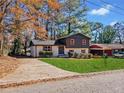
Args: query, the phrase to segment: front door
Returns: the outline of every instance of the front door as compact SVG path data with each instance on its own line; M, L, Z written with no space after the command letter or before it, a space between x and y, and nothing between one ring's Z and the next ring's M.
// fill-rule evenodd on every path
M64 54L64 46L59 46L59 54Z

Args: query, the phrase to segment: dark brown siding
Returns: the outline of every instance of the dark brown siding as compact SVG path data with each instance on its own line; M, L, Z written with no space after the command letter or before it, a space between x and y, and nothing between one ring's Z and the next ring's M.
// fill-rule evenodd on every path
M72 36L67 38L66 41L66 48L89 48L89 38L87 38L87 37L80 34L76 34L78 35L74 35ZM70 42L71 39L74 39L75 43L74 45L71 45ZM86 45L83 45L82 42L83 39L86 39Z

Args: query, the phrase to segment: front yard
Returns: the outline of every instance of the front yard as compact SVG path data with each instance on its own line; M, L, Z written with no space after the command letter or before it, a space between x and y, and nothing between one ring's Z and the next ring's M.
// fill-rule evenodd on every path
M1 57L0 55L0 78L2 78L10 73L11 73L17 69L20 63L17 59L10 57Z
M124 59L110 58L109 57L106 61L107 63L105 64L105 60L103 58L91 59L76 59L60 58L44 58L40 59L40 60L52 65L53 65L59 68L70 71L75 72L82 73L95 72L104 71L111 70L124 69Z

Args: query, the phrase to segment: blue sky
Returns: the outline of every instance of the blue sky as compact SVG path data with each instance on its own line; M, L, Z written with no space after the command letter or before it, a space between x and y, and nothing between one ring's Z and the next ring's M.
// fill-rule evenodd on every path
M87 5L89 8L87 19L90 21L100 22L104 24L105 25L113 24L118 21L124 21L124 0L102 0L103 1L108 2L106 3L111 3L109 4L108 4L101 2L101 0L87 0L90 2L87 2ZM123 10L120 9L114 6L116 6L121 7ZM95 4L99 5L98 6L94 5ZM93 5L92 2L94 3ZM115 13L116 12L118 13Z

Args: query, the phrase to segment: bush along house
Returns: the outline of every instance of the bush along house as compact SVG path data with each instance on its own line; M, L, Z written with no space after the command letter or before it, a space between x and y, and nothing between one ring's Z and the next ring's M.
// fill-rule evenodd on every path
M39 57L47 55L51 55L55 57L62 56L68 56L69 51L70 52L79 53L89 53L89 46L90 38L81 33L75 33L77 34L72 34L58 39L56 40L44 40L46 41L40 40L32 40L31 45L31 56L34 57Z

